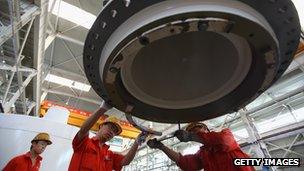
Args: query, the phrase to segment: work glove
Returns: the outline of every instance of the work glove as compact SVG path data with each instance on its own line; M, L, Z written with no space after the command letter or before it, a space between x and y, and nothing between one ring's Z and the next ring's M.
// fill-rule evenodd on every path
M147 144L150 148L155 149L159 149L163 146L164 146L162 142L158 141L155 137L154 139L148 140Z
M146 139L148 135L148 133L146 132L141 132L137 137L135 141L139 146L146 141Z
M188 132L184 130L177 130L174 134L174 136L178 138L180 140L178 141L185 142L192 141L192 137L193 138L191 133Z
M107 103L106 103L104 100L100 106L100 108L102 108L106 110L108 110L112 108L112 106Z

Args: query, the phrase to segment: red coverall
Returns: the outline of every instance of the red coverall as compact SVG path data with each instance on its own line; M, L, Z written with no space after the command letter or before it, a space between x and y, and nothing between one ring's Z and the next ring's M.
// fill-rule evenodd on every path
M69 167L68 171L111 171L115 170L116 171L120 171L122 168L121 163L124 157L123 155L117 154L109 150L109 146L108 146L104 144L101 148L99 145L99 141L96 137L90 138L87 136L81 140L78 139L77 134L76 135L72 143L74 151Z
M36 160L35 164L33 164L31 159L30 156L30 152L28 152L22 155L17 156L10 160L8 164L4 167L2 171L39 171L42 159L42 157L40 156L37 157Z
M224 129L220 132L199 133L199 135L202 139L204 143L204 147L203 145L198 152L192 155L188 155L182 156L181 154L177 165L183 170L188 171L192 171L204 169L204 171L251 171L255 169L250 166L233 166L233 158L249 158L249 156L242 151L239 146L237 142L236 142L232 133L229 129Z

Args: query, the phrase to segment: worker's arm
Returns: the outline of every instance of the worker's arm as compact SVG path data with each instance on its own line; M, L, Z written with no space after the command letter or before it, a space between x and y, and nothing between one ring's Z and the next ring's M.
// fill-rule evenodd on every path
M87 119L86 120L82 125L79 131L78 132L77 137L78 135L78 140L82 140L85 136L87 136L89 131L92 127L105 112L111 108L112 107L107 104L108 103L103 102L100 108L96 111Z
M154 148L162 150L169 158L175 162L178 162L179 160L180 154L167 147L162 143L155 138L150 140L147 143L147 144L150 148Z
M138 144L136 143L134 143L129 151L124 157L124 158L121 163L122 166L125 166L130 164L130 162L134 159L136 152L138 148Z
M199 170L203 168L203 165L201 161L200 160L200 152L199 150L196 154L190 155L186 155L184 156L179 153L178 153L162 144L159 140L158 142L155 138L153 139L148 141L147 144L150 148L156 148L161 150L173 161L183 170ZM189 164L190 163L192 164Z
M182 142L194 141L197 142L204 144L206 146L211 147L219 151L230 151L235 149L239 147L233 136L232 132L228 129L224 129L220 132L213 132L203 133L203 132L196 134L182 130L180 130L176 131L174 135Z
M134 143L129 151L124 157L124 158L121 163L122 166L125 166L130 164L130 163L134 158L138 148L143 142L145 142L147 135L147 134L143 132L139 134Z
M166 146L163 145L160 149L161 150L172 160L177 163L179 160L180 154L171 149Z

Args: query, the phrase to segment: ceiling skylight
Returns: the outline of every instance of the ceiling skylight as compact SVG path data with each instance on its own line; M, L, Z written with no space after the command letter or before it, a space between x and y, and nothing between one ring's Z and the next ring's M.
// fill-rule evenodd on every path
M64 1L62 0L60 3L60 0L49 0L49 7L48 11L50 11L50 9L54 1L56 1L53 9L52 14L57 15L57 13L59 17L74 23L78 25L82 26L88 29L90 29L96 19L96 16L83 10Z
M90 90L91 86L86 84L85 84L75 81L61 77L51 74L48 74L46 78L45 79L46 81L58 84L69 87L73 88L87 92Z

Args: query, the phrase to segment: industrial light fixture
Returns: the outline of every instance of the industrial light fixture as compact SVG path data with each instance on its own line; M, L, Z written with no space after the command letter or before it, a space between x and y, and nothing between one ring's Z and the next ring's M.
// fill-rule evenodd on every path
M69 87L77 89L83 91L88 92L90 90L91 86L86 84L82 83L72 80L58 76L52 74L48 74L46 78L45 79L46 81L58 84Z

